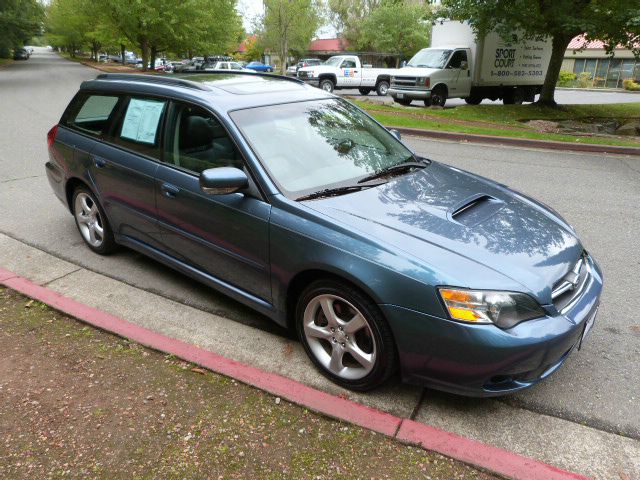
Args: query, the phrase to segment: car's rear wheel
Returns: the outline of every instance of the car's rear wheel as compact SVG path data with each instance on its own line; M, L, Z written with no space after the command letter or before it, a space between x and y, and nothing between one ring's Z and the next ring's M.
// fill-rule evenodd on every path
M79 187L74 191L73 200L73 212L77 227L83 239L89 248L96 253L103 255L111 253L116 249L116 245L111 227L101 206L100 206L93 193L85 187Z
M329 93L333 93L335 86L332 80L328 79L324 79L320 81L319 87L323 90Z
M390 328L377 306L366 296L358 290L345 283L335 280L319 280L309 285L303 292L298 301L296 311L296 326L299 337L307 353L322 374L341 386L352 390L363 391L372 389L384 382L395 372L397 362L394 342Z

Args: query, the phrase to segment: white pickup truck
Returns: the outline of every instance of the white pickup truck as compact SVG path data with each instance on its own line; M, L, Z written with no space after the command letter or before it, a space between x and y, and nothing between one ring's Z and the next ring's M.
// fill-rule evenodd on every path
M341 55L331 57L322 64L298 69L297 75L300 80L329 92L339 89L357 88L361 94L366 95L375 90L378 95L382 96L386 95L389 88L391 76L397 73L400 69L376 68L362 65L359 57L354 55Z
M551 40L523 40L515 34L507 42L495 31L478 40L467 22L445 20L436 22L433 28L431 48L421 49L392 79L388 93L397 103L408 105L414 100L423 100L426 106L433 105L443 106L448 98L463 98L469 104L478 104L485 98L493 100L502 99L504 104L518 104L524 101L534 101L535 95L540 93L546 74L551 54Z

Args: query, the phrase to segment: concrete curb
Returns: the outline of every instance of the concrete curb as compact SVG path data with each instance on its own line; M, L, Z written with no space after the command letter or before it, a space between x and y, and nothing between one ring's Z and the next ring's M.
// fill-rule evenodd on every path
M8 270L0 268L0 284L33 298L93 326L132 340L153 349L174 355L185 360L202 366L210 370L258 388L325 415L360 426L396 439L402 442L419 446L472 465L516 480L588 480L584 476L563 470L544 463L452 433L407 419L401 418L313 388L291 379L231 360L215 353L130 323L124 320L64 296L48 288L36 284Z
M452 141L502 145L529 148L546 149L560 151L585 152L588 153L603 153L640 156L640 147L630 147L588 144L538 140L516 138L473 134L469 134L441 131L428 130L404 127L388 126L386 128L398 130L401 133L406 135Z

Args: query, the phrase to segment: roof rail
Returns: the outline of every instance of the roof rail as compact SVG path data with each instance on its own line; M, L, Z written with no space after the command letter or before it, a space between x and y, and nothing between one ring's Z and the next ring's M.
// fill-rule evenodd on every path
M256 76L270 78L274 78L288 81L300 84L306 83L296 77L291 77L283 75L274 74L254 71L255 72L251 72L236 70L192 70L190 71L185 71L177 72L176 75L185 75L210 74L217 75L215 74L228 75L241 75Z
M211 91L208 87L199 83L175 77L155 75L133 74L107 73L97 75L96 80L117 80L134 81L148 83L153 83L167 85L172 85L206 91Z

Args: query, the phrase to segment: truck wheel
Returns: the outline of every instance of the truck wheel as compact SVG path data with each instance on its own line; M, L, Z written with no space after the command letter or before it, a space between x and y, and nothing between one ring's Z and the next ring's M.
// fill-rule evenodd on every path
M430 107L432 104L431 98L426 98L425 97L424 102L425 107Z
M503 97L503 104L507 105L511 105L515 104L520 105L523 103L524 97L523 93L519 88L515 88L510 90L505 91Z
M431 106L437 106L444 107L447 99L447 92L445 88L441 86L437 86L432 90L431 97Z
M389 82L385 80L378 82L376 86L376 92L378 96L383 96L387 95L387 92L389 88Z
M370 93L372 89L370 88L360 88L358 89L360 93L360 94L365 96L369 94Z
M472 105L478 105L482 102L483 98L474 96L469 96L471 97L467 97L464 99L467 104Z
M412 100L410 99L405 99L393 98L394 102L400 104L404 106L408 106L411 104Z
M328 79L324 79L320 81L319 87L323 90L329 93L333 93L335 86L332 80Z

